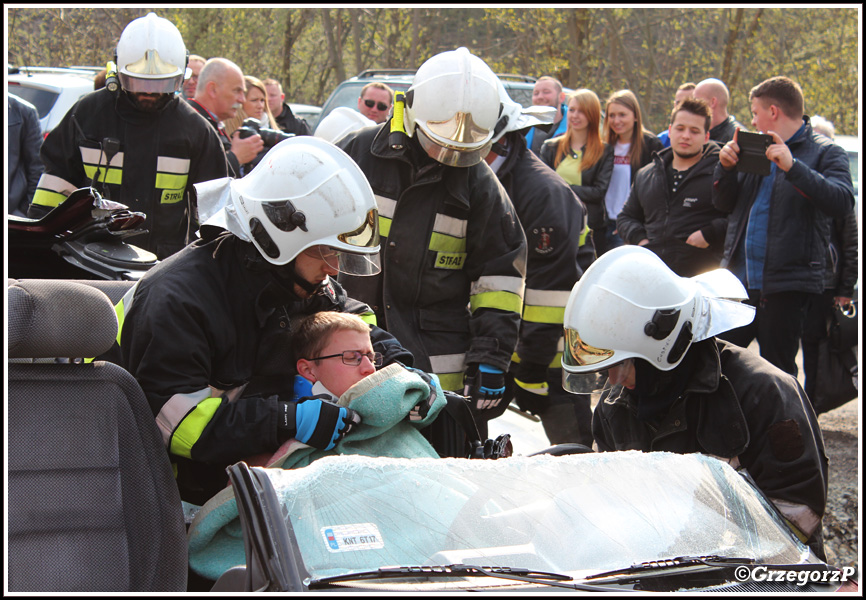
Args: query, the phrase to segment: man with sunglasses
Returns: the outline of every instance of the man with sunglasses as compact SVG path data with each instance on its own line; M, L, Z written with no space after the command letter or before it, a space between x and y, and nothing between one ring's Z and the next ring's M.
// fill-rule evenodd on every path
M358 109L361 114L378 124L385 122L388 118L391 108L393 100L393 90L385 84L380 82L371 82L363 87L358 102Z
M358 314L372 325L372 309L348 296L335 278L339 272L368 275L378 272L379 240L377 210L371 189L357 165L336 146L312 136L296 136L279 143L269 153L273 160L263 161L243 179L224 178L196 186L202 238L148 272L124 298L119 309L121 363L139 382L151 406L176 471L182 500L201 505L226 485L225 467L252 456L272 453L290 438L322 450L330 449L360 420L354 411L319 400L295 402L292 338L302 317L325 310ZM392 335L374 326L367 334L373 345L357 349L382 354L384 365L397 361L411 366L413 357ZM326 363L340 363L340 359L325 359Z
M797 380L753 352L714 336L753 321L755 309L741 301L749 297L736 275L723 268L688 278L677 276L652 250L629 244L602 255L587 270L571 292L564 317L563 387L570 392L599 394L592 422L593 437L600 451L634 450L708 454L738 469L744 469L785 518L792 531L824 559L822 529L827 493L828 463L818 421L807 396Z

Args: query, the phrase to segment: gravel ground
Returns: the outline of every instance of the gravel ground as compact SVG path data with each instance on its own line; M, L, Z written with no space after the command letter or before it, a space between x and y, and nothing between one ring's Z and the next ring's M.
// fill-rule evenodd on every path
M857 569L859 581L859 553L860 548L859 531L859 494L860 482L859 415L860 403L858 398L834 410L819 416L819 420L829 461L829 485L827 507L824 519L824 537L828 563L838 567L851 566Z

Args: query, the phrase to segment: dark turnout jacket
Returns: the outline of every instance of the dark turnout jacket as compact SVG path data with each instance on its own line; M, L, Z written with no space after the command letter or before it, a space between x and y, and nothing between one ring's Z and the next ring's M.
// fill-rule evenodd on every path
M628 199L618 217L616 226L620 236L629 244L637 244L644 239L648 239L647 248L655 252L678 275L688 277L719 267L723 242L727 225L727 215L712 205L713 175L720 149L714 142L706 142L699 162L690 168L674 194L667 173L673 161L673 149L667 148L654 154L652 162L638 171ZM688 237L699 229L709 245L708 249L685 244Z

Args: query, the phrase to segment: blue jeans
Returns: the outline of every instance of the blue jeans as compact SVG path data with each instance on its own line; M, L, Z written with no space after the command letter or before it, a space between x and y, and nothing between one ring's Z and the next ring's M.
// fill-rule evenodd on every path
M606 252L617 247L625 245L625 243L619 235L614 232L616 228L615 223L611 222L603 228L598 230L593 230L592 236L596 251L596 257L599 257Z

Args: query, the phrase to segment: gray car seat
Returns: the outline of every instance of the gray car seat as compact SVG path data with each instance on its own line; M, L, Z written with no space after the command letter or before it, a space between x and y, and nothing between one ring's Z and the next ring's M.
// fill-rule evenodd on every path
M60 592L187 591L187 543L181 503L168 458L152 414L140 386L128 372L115 364L98 361L57 361L49 359L94 357L108 350L117 334L116 313L106 294L93 287L66 280L9 280L7 290L8 316L8 518L7 523L8 589L12 592Z

